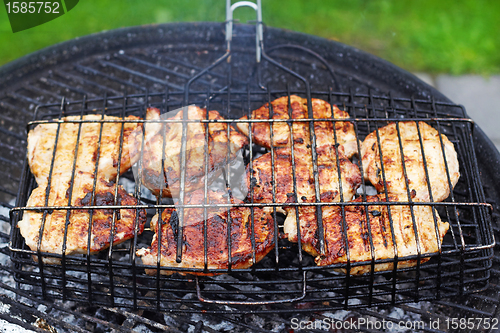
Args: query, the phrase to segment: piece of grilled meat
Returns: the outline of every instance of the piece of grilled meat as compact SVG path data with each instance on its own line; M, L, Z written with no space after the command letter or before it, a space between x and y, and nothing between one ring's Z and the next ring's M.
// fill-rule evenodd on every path
M143 137L142 124L137 122L140 118L133 116L123 118L111 116L91 115L62 117L60 124L56 123L39 124L28 133L28 159L31 170L39 186L46 184L49 176L52 160L54 160L53 171L59 174L71 173L74 165L75 152L77 151L77 157L75 169L83 172L94 173L97 158L99 158L97 176L108 181L115 179L118 171L118 162L120 150L120 144L122 144L120 169L120 173L127 171L138 159ZM147 120L157 117L155 109L147 112ZM54 158L54 148L57 136L57 146ZM123 126L123 135L121 134Z
M280 148L274 149L274 182L273 178L273 151L253 160L252 169L247 171L248 201L256 203L283 203L282 207L287 216L284 225L284 231L290 242L298 242L297 223L296 214L298 209L300 228L300 235L303 248L307 251L317 237L318 224L316 214L317 207L306 203L316 203L315 179L313 173L313 163L309 148L294 147L293 162L291 148ZM361 182L361 176L358 166L354 164L344 155L343 146L328 145L317 148L318 177L320 202L338 202L351 200ZM299 207L290 206L286 203L305 203ZM273 190L276 196L273 200ZM296 194L294 190L294 183L296 187Z
M155 234L150 248L143 248L136 251L145 265L157 266L158 244L160 242L161 266L170 268L173 270L161 270L161 274L169 275L175 272L179 268L195 268L201 270L205 268L204 235L204 221L206 221L207 268L211 270L216 269L227 269L229 265L229 249L230 247L231 268L246 268L259 261L275 246L274 236L275 232L274 221L272 217L272 209L266 208L254 208L253 215L250 207L238 207L242 202L236 199L230 199L233 206L229 208L229 218L228 216L227 207L212 207L218 204L228 204L228 195L223 191L209 191L206 199L209 206L205 217L203 208L184 208L184 218L182 224L182 259L181 263L176 263L178 217L178 209L166 208L162 213L161 242L158 241L158 215L154 216L151 222L151 227ZM203 189L186 193L185 204L204 204L205 197ZM189 274L200 275L214 275L214 273L206 273L202 271L196 271ZM146 269L146 273L155 275L156 269ZM228 241L228 228L230 228L230 237ZM255 247L251 246L254 241Z
M408 198L405 176L407 177L410 195L414 201L432 201L427 184L430 183L433 201L437 202L445 200L450 195L450 182L452 191L460 176L457 155L453 145L444 134L440 137L438 131L424 122L418 122L418 129L415 121L392 123L377 130L380 141L379 147L376 130L369 134L365 139L361 147L364 177L372 183L379 192L384 192L384 183L387 187L387 192L404 198ZM428 174L427 178L424 163L424 153ZM404 154L404 168L401 154L401 146ZM382 154L383 172L381 164L380 154ZM423 154L421 144L420 139L423 143ZM445 150L441 149L441 141Z
M95 193L92 192L94 180L92 173L77 170L73 182L71 182L71 175L54 173L51 182L48 200L46 201L47 183L33 190L26 207L62 206L63 207L74 206L76 209L54 209L47 212L44 219L44 212L25 210L22 220L18 222L21 234L32 251L38 251L51 253L62 254L64 241L66 238L65 251L67 255L78 254L95 253L109 247L110 243L117 244L134 237L134 234L142 233L146 219L146 213L144 209L112 209L102 208L90 210L77 208L88 206L137 205L137 200L126 192L120 185L116 190L116 185L103 179L97 179ZM58 264L60 260L55 258L44 257L44 263ZM43 229L42 238L38 247L41 227ZM89 239L89 224L91 228ZM114 219L114 230L112 228Z
M337 143L343 145L345 156L349 158L358 152L357 142L353 124L349 122L333 121L314 121L314 127L317 147L325 146ZM291 94L290 101L287 96L279 98L271 102L272 115L272 119L309 119L307 100ZM311 101L314 119L338 119L349 118L349 114L345 111L341 111L336 105L332 105L322 100L313 98ZM290 128L288 122L272 122L273 136L273 147L287 147L291 146L291 141ZM294 121L292 127L294 146L306 146L311 145L311 139L309 122ZM267 148L271 148L271 141L270 124L266 122L251 123L253 139L255 143ZM268 103L251 113L251 119L271 119L269 103ZM240 131L248 136L249 134L249 123L244 122L240 122L236 125ZM246 120L249 116L243 116L240 120Z
M448 222L442 222L436 210L429 206L418 205L413 207L413 216L409 206L403 205L377 205L370 206L358 205L346 205L343 215L340 206L326 206L323 210L323 222L326 252L324 256L319 255L319 242L317 238L312 242L308 252L316 256L315 261L319 266L343 263L347 263L347 248L349 252L349 259L351 263L372 261L372 248L370 242L370 233L372 239L374 260L378 260L394 258L397 252L399 268L415 266L417 263L417 259L405 260L405 257L417 255L419 246L421 255L439 252L441 242L449 227ZM371 265L351 266L350 274L363 274L371 271ZM393 269L394 261L384 263L379 263L374 266L375 271L385 271ZM373 196L367 196L367 202L387 202L384 194ZM388 202L396 202L401 200L397 196L391 195ZM428 261L430 257L420 259L421 263ZM361 196L352 202L362 202ZM348 230L344 229L344 223Z
M44 207L49 206L76 207L68 210L56 209L47 212L26 210L18 225L26 243L32 250L60 254L95 253L108 247L111 242L117 244L131 238L143 230L146 219L145 209L95 209L91 211L87 209L77 209L81 207L99 205L136 205L137 201L122 188L111 182L117 176L119 163L121 173L127 171L138 159L143 137L142 125L134 115L123 118L103 115L65 116L57 123L40 124L28 133L28 162L39 187L33 190L27 202L27 207ZM147 119L153 119L159 117L157 110L148 110ZM44 263L59 263L59 259L44 257ZM42 240L39 240L40 231L43 226ZM88 235L89 225L91 228L90 239ZM110 230L114 219L114 231ZM115 189L118 194L115 201ZM94 179L96 184L94 193Z
M194 106L188 106L187 120L201 120L197 122L187 122L186 147L185 182L184 188L187 193L203 186L205 176L209 177L208 182L219 175L223 167L236 157L236 153L247 143L248 139L224 122L215 122L224 119L217 111L208 111L208 119L216 121L207 124L200 121L207 118L207 110ZM160 124L147 124L146 129L146 136L148 136L150 129L158 134L152 136L145 144L142 165L142 182L154 195L168 197L178 195L181 179L181 153L183 122L172 122ZM183 120L183 111L179 111L175 116L167 118L173 120ZM208 160L207 173L205 168Z

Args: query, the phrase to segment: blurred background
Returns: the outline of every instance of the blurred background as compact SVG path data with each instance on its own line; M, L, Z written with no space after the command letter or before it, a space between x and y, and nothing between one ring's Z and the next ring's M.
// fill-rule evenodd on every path
M500 52L500 1L496 0L348 0L286 0L262 0L264 23L270 26L298 31L336 40L374 54L416 74L426 82L436 87L457 103L464 104L472 118L474 118L500 148L500 131L496 130L500 123ZM137 25L183 21L225 21L225 0L81 0L73 10L54 20L39 26L12 34L4 5L0 10L0 65L47 46L77 37L106 30ZM256 17L251 9L240 9L236 15L243 23Z

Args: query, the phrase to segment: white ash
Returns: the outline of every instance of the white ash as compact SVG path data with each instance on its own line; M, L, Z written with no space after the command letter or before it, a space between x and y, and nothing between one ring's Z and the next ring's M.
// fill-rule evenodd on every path
M47 306L43 304L40 304L37 308L38 311L42 312L46 312L47 310Z
M191 316L191 320L195 322L202 321L203 321L204 326L207 326L217 331L231 331L235 329L235 327L232 323L225 321L220 321L216 323L214 320L207 320L207 318L200 314L192 314ZM190 332L194 332L194 327L192 331L190 326Z
M349 298L348 301L348 305L352 305L350 306L362 304L362 301L356 298Z
M271 331L274 332L282 332L285 328L285 324L283 323L277 324L279 323L274 322L272 323L274 327L273 327Z
M352 312L344 310L338 310L340 311L332 312L327 312L322 314L325 316L334 319L339 320L343 320Z
M142 324L141 324L137 326L132 329L134 332L143 333L148 333L152 332L151 330L144 325Z
M7 238L0 237L0 267L11 267L11 262L10 257L6 254L8 249L8 245L9 239ZM0 281L5 284L11 286L15 286L14 277L7 271L0 269ZM5 221L0 221L0 231L8 235L10 234L11 228L10 223ZM9 209L4 206L0 206L0 214L8 219L9 217ZM15 297L15 293L7 290L2 290L2 293L7 296L13 298ZM9 205L14 206L16 201L14 199L9 202Z
M0 303L0 313L5 314L10 312L10 307L12 307L8 304Z
M12 324L2 319L0 319L0 333L29 333L33 332L34 333L36 331L29 330L14 324Z

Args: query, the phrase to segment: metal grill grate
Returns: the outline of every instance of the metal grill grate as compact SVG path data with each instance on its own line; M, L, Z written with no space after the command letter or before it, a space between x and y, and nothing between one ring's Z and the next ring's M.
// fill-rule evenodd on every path
M45 297L91 303L95 305L142 309L154 309L173 312L219 312L246 313L250 303L254 312L292 312L354 308L438 299L481 290L487 287L491 262L493 238L490 227L490 207L485 201L474 155L470 119L456 117L457 109L463 112L459 106L435 101L408 99L368 94L338 93L331 90L315 91L308 96L327 100L349 112L359 139L364 138L369 132L390 122L412 119L424 121L436 128L453 142L459 157L461 177L451 197L446 202L425 204L435 207L441 216L450 223L451 227L443 242L441 255L432 253L430 262L408 268L399 268L390 272L375 272L361 276L336 273L332 270L392 261L393 259L356 263L352 262L322 267L316 266L310 257L301 253L296 245L283 241L261 262L247 269L223 269L212 271L229 274L216 277L194 277L150 275L144 274L144 267L134 254L141 244L146 246L150 243L151 232L135 235L132 240L95 255L82 256L49 254L31 250L25 245L17 227L12 229L11 251L16 281L23 285L35 286L31 293ZM167 111L178 108L186 97L189 104L194 103L210 109L221 110L230 122L280 96L293 94L307 96L308 92L301 90L274 90L268 87L267 91L246 89L229 89L225 92L207 91L170 92L108 97L43 105L36 110L36 120L30 123L30 128L42 121L60 123L56 120L68 115L103 114L123 117L132 114L144 117L146 108L152 106ZM13 227L21 219L27 199L35 185L34 179L25 163L17 207L12 210ZM153 202L143 196L144 188L135 183L134 196L143 202L135 207L147 209L153 214L176 206L171 203ZM254 145L242 151L249 161L265 151ZM49 257L63 258L63 265L49 265L39 259ZM39 207L39 211L82 209L82 207ZM83 209L90 210L125 208L119 205L109 206L89 206ZM254 204L246 202L245 207L265 206L278 207L282 204ZM218 306L207 308L207 303L232 304L230 309ZM180 272L202 272L204 269L176 268ZM344 208L354 203L342 202L334 204ZM420 255L397 260L419 259L428 255ZM134 179L129 171L122 178ZM300 309L300 304L310 304L306 309ZM389 202L385 205L410 204ZM32 256L37 257L39 262L33 261ZM319 207L323 203L312 203Z

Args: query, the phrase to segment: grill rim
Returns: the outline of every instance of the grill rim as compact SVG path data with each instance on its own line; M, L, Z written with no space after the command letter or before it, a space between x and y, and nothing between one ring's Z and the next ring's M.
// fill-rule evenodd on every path
M198 22L194 23L170 23L122 28L97 33L62 42L39 50L12 61L0 67L0 89L3 90L7 86L11 87L17 80L26 79L41 69L45 70L65 62L74 62L80 58L98 54L105 54L132 46L149 45L153 42L159 43L166 42L173 44L177 39L182 45L185 40L184 36L188 36L191 42L210 40L214 45L223 47L224 38L224 23L216 22ZM264 41L265 45L273 45L276 39L287 40L299 45L309 48L316 49L316 53L322 50L326 60L331 59L338 51L349 53L348 58L360 64L370 67L372 72L380 71L389 74L385 81L394 86L400 85L404 83L413 85L413 88L433 96L438 100L451 102L447 97L412 74L381 58L351 46L339 42L308 34L265 26ZM255 29L255 25L241 24L234 24L243 34L252 33ZM380 89L386 92L394 89ZM358 67L357 71L364 71Z

